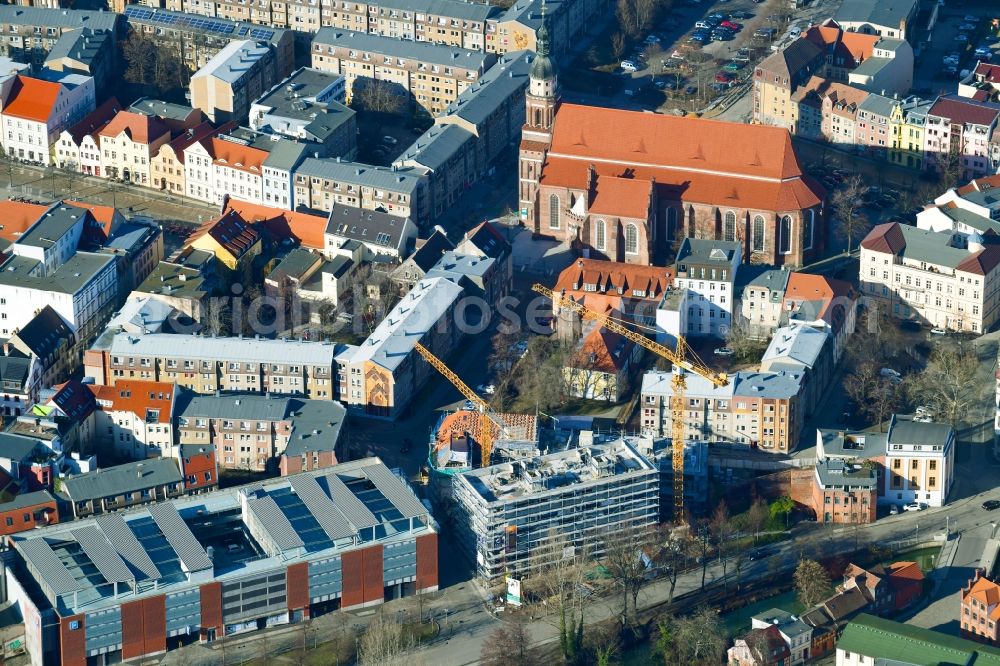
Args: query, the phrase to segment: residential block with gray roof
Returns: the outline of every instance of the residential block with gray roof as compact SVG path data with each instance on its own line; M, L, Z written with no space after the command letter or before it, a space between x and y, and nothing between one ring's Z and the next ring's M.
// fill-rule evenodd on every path
M200 110L214 123L233 121L240 123L246 122L253 101L280 80L276 50L267 41L233 40L224 47L192 76L189 84L192 106Z
M249 111L249 124L252 129L310 141L323 145L327 156L353 160L357 151L357 123L355 111L344 105L345 93L345 79L339 75L303 67L275 85L253 101Z
M86 373L101 384L112 385L120 378L143 379L173 382L200 394L213 394L217 391L234 391L299 396L316 399L331 400L338 396L334 357L344 350L343 346L330 343L279 339L187 335L156 333L140 335L116 333L100 347L88 350L84 359Z
M781 370L774 372L738 372L729 375L729 383L723 387L717 387L706 379L690 373L686 373L685 414L686 439L692 440L733 442L752 445L769 452L786 453L793 451L799 443L805 412L802 397L805 375L800 371ZM674 394L672 372L649 371L643 376L641 391L641 427L644 434L660 437L671 437L673 423L671 405Z
M322 28L316 35L311 46L313 67L345 76L349 99L374 100L381 94L396 95L405 106L417 105L433 116L441 114L460 94L482 76L496 59L495 55L427 42L408 41L336 28ZM365 93L366 86L379 92Z
M0 6L0 25L4 26L5 39L0 42L0 55L39 66L43 64L50 51L55 48L63 35L86 28L97 31L102 30L111 31L116 44L125 38L126 26L122 15L111 12L37 7L11 4Z
M33 663L84 663L89 655L109 655L112 660L159 656L168 648L167 635L185 637L178 643L209 642L270 624L298 622L335 609L360 609L381 604L384 600L438 589L438 525L407 483L374 457L325 469L182 498L44 528L9 537L15 562L10 568L21 584L11 587L12 601L31 617L42 617L46 628L26 648Z
M339 402L288 397L277 397L249 394L199 395L184 391L179 397L176 415L180 445L215 445L220 466L225 468L263 471L280 469L283 475L331 466L337 463L336 450L346 423L346 410Z
M329 212L336 203L368 210L377 210L401 217L412 219L420 225L431 220L429 196L426 179L422 171L413 168L381 167L334 158L325 159L307 158L294 171L294 199L297 207L318 211Z
M62 490L71 504L74 517L79 518L108 513L143 504L155 503L185 495L184 478L175 458L154 458L110 467L68 477L62 480Z
M845 0L834 14L834 20L846 30L867 34L875 34L894 39L913 39L913 32L920 4L918 0Z

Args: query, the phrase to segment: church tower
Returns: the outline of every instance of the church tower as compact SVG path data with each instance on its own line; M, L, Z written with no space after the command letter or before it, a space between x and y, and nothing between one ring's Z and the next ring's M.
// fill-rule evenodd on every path
M529 82L525 100L526 108L525 124L522 129L522 139L519 158L519 198L520 216L525 225L537 233L541 230L538 218L538 190L542 167L552 140L552 130L558 103L558 83L556 67L550 56L550 50L548 21L545 15L545 4L543 0L541 9L542 21L536 36L536 52L529 71Z

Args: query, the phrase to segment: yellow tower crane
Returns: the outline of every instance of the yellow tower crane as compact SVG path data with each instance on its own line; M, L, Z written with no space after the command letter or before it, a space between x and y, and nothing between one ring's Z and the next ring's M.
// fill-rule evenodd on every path
M422 357L433 367L454 385L457 390L468 400L475 405L479 415L476 424L475 432L472 433L475 440L480 445L482 467L487 467L490 463L494 440L493 423L502 433L506 426L500 417L492 412L488 404L442 361L420 343L416 343L415 348Z
M675 350L660 344L629 328L621 321L590 309L582 304L539 284L535 284L531 289L552 299L554 306L575 311L581 318L589 319L656 354L668 360L676 367L672 378L673 394L671 402L674 517L677 522L683 521L684 501L683 495L684 447L685 436L684 413L684 399L686 391L685 370L705 378L718 388L729 384L726 373L716 373L691 353L682 336L678 336Z

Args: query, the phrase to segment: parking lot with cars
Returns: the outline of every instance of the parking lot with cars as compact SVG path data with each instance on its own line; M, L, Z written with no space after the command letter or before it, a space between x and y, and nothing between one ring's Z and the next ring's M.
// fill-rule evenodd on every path
M990 9L966 6L958 1L939 8L938 18L933 28L918 45L914 77L914 93L927 97L943 92L954 92L957 82L976 66L977 62L1000 62L1000 38L996 34L996 27L993 22L1000 14L1000 6Z

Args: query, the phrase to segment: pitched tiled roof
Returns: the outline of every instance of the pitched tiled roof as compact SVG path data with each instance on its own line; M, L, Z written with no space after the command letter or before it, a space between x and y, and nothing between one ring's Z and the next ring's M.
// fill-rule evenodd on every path
M584 161L617 161L621 163L666 168L676 172L671 180L682 182L707 171L719 173L725 176L741 176L774 179L801 177L802 171L794 152L788 131L783 128L761 125L748 125L689 117L681 117L563 103L556 116L550 154L575 158Z
M617 216L645 220L649 217L651 203L652 183L648 180L607 176L601 176L597 178L588 208L588 212L599 215Z
M882 253L896 254L905 248L906 243L898 223L883 223L875 226L861 242L862 248Z
M985 62L981 62L976 66L975 75L982 78L983 81L996 84L1000 84L1000 65Z
M994 607L990 617L993 619L1000 619L1000 585L981 576L973 583L969 589L962 591L962 598L963 604L968 599L974 599L984 604L988 607Z
M923 572L918 563L911 561L897 561L886 566L887 573L890 579L913 581L923 581L925 577Z
M1 200L0 205L0 219L2 223L0 227L0 238L11 243L16 242L22 233L33 224L48 210L49 206L41 204L9 200Z
M204 224L187 239L186 244L190 246L193 241L207 234L235 258L239 259L260 240L260 233L234 210L229 209L221 216Z
M794 272L789 275L784 297L784 303L793 302L800 303L805 302L816 303L815 314L817 318L822 318L833 325L838 323L830 318L836 313L827 311L834 298L851 299L856 298L856 294L850 283L820 275L807 274L798 272ZM844 313L841 308L840 312L841 318Z
M127 111L120 111L111 121L99 131L99 135L105 137L116 137L124 133L129 137L132 142L142 144L151 144L170 130L156 117Z
M954 124L974 124L988 126L992 124L1000 113L1000 105L985 103L949 95L940 97L932 106L928 113L932 115L945 118Z
M650 180L655 179L658 187L676 191L676 198L689 202L723 205L762 210L787 211L818 205L826 195L825 190L812 179L796 177L786 181L730 177L724 174L694 173L656 165L628 165L598 161L593 164L598 176L623 176L626 172L633 177ZM543 166L542 184L586 190L588 179L588 162L579 159L563 158L551 155ZM705 167L710 168L710 162L706 162Z
M985 276L995 269L1000 262L1000 245L986 245L983 250L971 255L956 266L956 271L960 270L966 272Z
M132 380L119 380L114 386L94 385L90 387L94 393L98 407L106 411L131 412L149 423L170 424L171 410L177 388L173 383Z
M210 144L209 151L216 164L222 164L229 167L260 175L262 171L262 165L269 155L266 151L216 137L212 137L207 143Z
M81 423L95 411L96 405L93 394L88 387L77 380L69 380L58 387L51 400L68 418Z
M609 294L617 297L621 294L632 298L634 290L645 292L648 299L659 300L674 280L674 269L670 267L658 267L594 259L584 259L580 258L561 272L554 287L555 291L564 292L571 297L578 296L588 298L594 294ZM585 283L595 285L595 291L584 290Z
M327 223L327 217L263 206L232 198L228 198L224 213L234 211L245 220L251 223L261 223L273 237L279 239L290 238L298 240L301 245L313 249L324 249L324 233Z
M185 160L185 149L189 146L210 136L223 130L214 126L209 121L205 121L195 127L183 132L160 148L161 152L167 145L172 149L176 160L182 165Z
M62 86L58 83L17 75L12 85L12 91L6 105L1 112L5 115L38 122L47 122L52 114Z
M73 139L74 143L79 144L85 136L92 135L96 133L110 122L122 108L121 104L115 97L111 97L73 126L68 130Z
M972 181L957 189L958 194L963 195L973 192L980 192L995 188L1000 188L1000 174L980 178Z
M568 364L568 367L614 374L624 369L631 354L635 344L622 336L594 323L585 331L584 335Z
M107 206L72 200L64 200L63 203L69 205L79 208L87 209L95 220L100 224L104 231L105 235L111 234L110 233L117 209L111 206Z
M794 41L786 48L766 58L758 67L764 71L791 79L820 55L822 50L810 39L802 38Z

